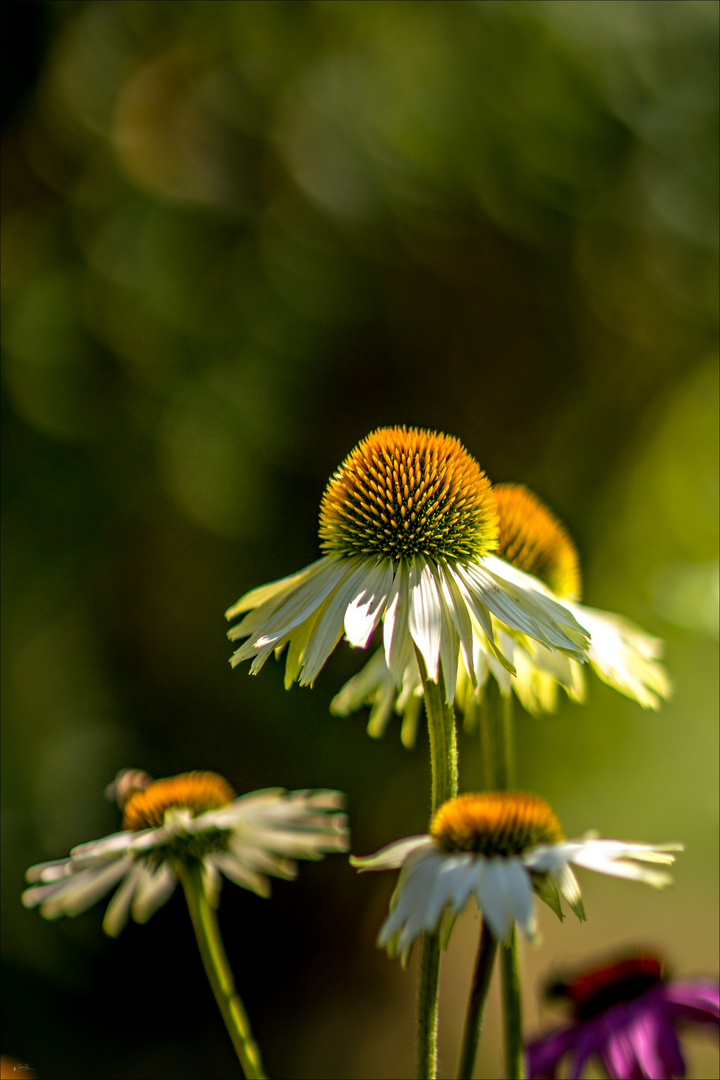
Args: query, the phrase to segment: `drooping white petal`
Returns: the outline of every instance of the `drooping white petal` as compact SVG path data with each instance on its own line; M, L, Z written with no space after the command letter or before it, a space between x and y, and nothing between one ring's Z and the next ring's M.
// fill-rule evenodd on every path
M567 607L586 627L592 636L587 656L593 668L601 679L614 688L639 703L642 707L656 709L670 696L673 689L659 658L662 654L662 642L620 616L568 602Z
M442 626L442 612L436 584L426 560L417 555L411 563L409 571L409 629L413 640L424 660L428 678L434 682L438 682L438 671Z
M403 952L422 933L425 925L427 909L439 871L442 867L445 856L433 845L415 863L411 870L405 873L403 884L396 903L382 927L378 939L378 944L384 946L397 934L396 950Z
M393 572L391 560L381 560L376 567L370 568L363 566L363 574L360 588L347 606L344 623L346 637L351 646L363 648L367 646L385 608L393 582Z
M458 671L459 649L460 642L453 617L445 598L442 580L437 567L434 563L428 562L428 568L432 577L440 615L440 665L442 669L446 703L451 706L455 696Z
M502 622L538 640L551 649L558 648L582 662L587 656L588 635L565 606L558 602L538 580L492 555L487 555L477 562L468 564L467 570L488 609Z
M580 921L585 921L586 917L578 882L571 868L566 864L548 872L550 876L554 881L562 895L566 900L571 909Z
M177 885L177 878L167 863L162 863L153 871L149 870L139 877L131 907L132 918L139 924L144 924L169 898Z
M412 640L408 627L409 611L409 566L405 560L400 560L396 570L384 618L383 636L386 660L394 685L398 688L402 686L404 675L413 655Z
M507 942L512 926L516 921L527 937L534 933L534 914L531 883L528 874L516 859L494 857L485 860L484 872L479 877L474 890L480 907L495 937L501 942Z
M212 857L215 864L228 878L243 887L249 889L258 895L267 898L270 894L270 886L267 878L251 869L240 859L227 852L223 853L215 853Z
M473 855L468 853L448 855L437 870L435 884L427 905L424 930L436 930L445 905L449 903L458 915L463 909L472 891L472 883Z
M242 612L260 608L274 599L278 605L284 596L292 591L307 578L312 575L316 568L324 562L323 557L297 573L251 590L226 611L226 619L232 619Z
M253 630L245 647L260 649L272 642L278 641L316 612L327 596L355 571L357 560L340 559L336 556L327 556L314 565L313 573L308 575L291 591L284 596L281 602L270 615L263 618L261 626ZM228 635L232 640L248 635L249 623L256 613L250 613L242 623L232 629Z
M556 870L570 861L576 865L610 875L645 882L660 888L672 881L668 874L635 864L639 863L658 863L664 865L673 864L675 856L671 852L684 849L678 844L648 845L604 839L587 838L579 840L566 841L553 845L540 846L525 853L522 858L525 865L541 871Z
M402 865L410 854L414 852L422 852L435 848L435 843L429 835L416 835L392 843L383 848L373 855L363 857L351 856L350 863L361 872L389 869L396 869Z
M136 862L129 870L110 902L106 911L103 921L103 928L106 934L111 937L117 937L125 926L129 916L130 908L135 892L138 883L143 874L147 872L143 862Z
M441 585L443 596L454 623L464 655L466 669L470 675L474 686L476 682L472 660L473 654L473 640L474 636L469 609L455 578L446 565L438 563L437 572Z
M41 913L44 917L51 919L63 916L73 917L85 911L108 892L124 875L131 864L131 860L120 858L103 864L94 869L86 869L52 885L41 886L36 890L26 890L22 898L25 906L36 906L39 901Z

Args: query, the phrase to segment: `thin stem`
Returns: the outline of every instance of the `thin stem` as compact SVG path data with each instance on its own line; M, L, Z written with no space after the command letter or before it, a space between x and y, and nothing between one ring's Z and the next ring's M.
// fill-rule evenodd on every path
M514 746L512 716L512 696L502 694L495 679L490 679L485 688L479 708L479 720L482 755L483 779L487 790L507 790L514 785Z
M432 814L447 800L456 796L458 789L457 746L454 714L452 706L445 701L445 689L441 668L438 673L438 683L429 680L422 655L416 647L416 653L423 685L429 733L432 783Z
M432 814L447 800L456 796L458 788L457 751L454 715L452 707L445 700L445 690L442 671L438 671L438 683L429 679L422 655L416 647L416 654L423 685L429 733L432 785ZM437 1074L437 1032L440 958L440 945L438 933L426 933L422 935L418 989L417 1056L417 1080L434 1080Z
M417 1011L417 1080L433 1080L437 1075L437 1050L440 950L439 934L424 932L421 939L418 984Z
M483 780L488 790L506 791L514 786L515 781L512 695L502 695L499 685L491 678L486 686L479 708L479 726L481 735ZM513 926L510 941L501 950L503 1013L506 1061L506 1075L509 1080L518 1080L522 1075L522 1016L517 933ZM476 985L474 981L469 1004L460 1066L466 1070L458 1073L458 1077L471 1077L480 1031L478 1027L472 1044L473 1033L470 1024ZM481 937L478 965L483 949L483 941ZM484 922L483 935L490 933Z
M259 1049L253 1038L248 1018L241 1000L236 990L233 977L221 937L215 910L208 898L202 876L201 862L195 862L190 865L178 865L178 874L183 886L192 922L205 970L245 1076L250 1080L266 1080Z
M494 964L497 951L497 941L484 921L481 935L468 1005L457 1074L458 1080L468 1080L472 1077L479 1039L482 1029L485 1008Z
M501 955L502 990L506 1063L506 1075L509 1080L522 1080L522 1050L523 1046L522 1033L522 1017L518 943L515 926L513 928L509 943L502 946Z

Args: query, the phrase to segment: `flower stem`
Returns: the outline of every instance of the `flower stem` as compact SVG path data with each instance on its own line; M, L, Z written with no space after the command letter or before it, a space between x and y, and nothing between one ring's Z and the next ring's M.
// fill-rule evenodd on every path
M458 1080L468 1080L472 1077L479 1039L482 1028L485 1007L497 950L497 941L484 921L481 935L467 1011L457 1074Z
M441 668L438 673L438 683L429 680L422 655L416 647L417 658L423 685L429 732L432 784L432 814L447 800L456 796L458 787L457 747L454 715L452 706L445 701L445 689Z
M447 800L456 796L458 788L457 752L455 723L452 706L445 701L445 689L441 668L436 682L430 681L421 652L416 647L416 654L423 685L429 733L432 785L432 814ZM440 953L439 934L425 932L421 941L418 993L417 1054L417 1080L433 1080L437 1074L437 1035Z
M248 1018L241 1000L236 990L233 977L221 937L215 910L207 895L202 876L202 865L199 861L191 864L178 866L178 874L183 886L192 922L205 970L245 1076L249 1080L265 1080L265 1075L259 1049L253 1038Z
M501 791L513 788L515 781L513 725L513 695L503 695L497 683L491 679L486 686L479 708L479 715L483 760L483 778L487 789ZM522 1016L517 933L514 926L510 940L501 950L502 992L506 1063L507 1080L518 1080L522 1075ZM464 1046L470 1038L467 1028L472 1006L472 997L476 990L474 982L468 1009ZM472 1070L479 1034L478 1030L469 1066ZM457 1074L470 1077L471 1072ZM484 923L483 934L487 931ZM481 938L480 953L483 947Z
M483 779L488 790L508 790L514 785L514 747L512 717L513 700L511 695L503 695L496 681L491 678L485 688L479 710L481 743L483 760Z
M516 930L513 926L509 943L502 946L501 953L502 990L506 1064L506 1075L509 1080L519 1080L522 1076L522 1020L518 944Z

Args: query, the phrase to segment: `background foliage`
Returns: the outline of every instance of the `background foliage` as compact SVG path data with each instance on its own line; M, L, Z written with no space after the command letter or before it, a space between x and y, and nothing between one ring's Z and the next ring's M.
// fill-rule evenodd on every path
M543 911L544 947L526 952L526 998L531 1026L537 1025L536 986L548 970L636 942L662 947L679 973L712 971L717 951L717 15L715 0L246 1L61 0L5 4L3 238L4 643L3 873L5 1048L48 1077L226 1077L238 1072L199 963L181 896L116 943L102 937L99 911L51 925L19 907L24 868L117 829L117 814L101 795L118 768L131 764L161 776L198 767L221 771L240 792L273 785L338 787L348 793L356 853L425 829L429 794L426 742L408 754L393 728L381 743L367 739L363 717L332 719L327 703L366 657L341 645L311 691L282 689L282 670L271 661L257 680L229 669L223 610L247 589L297 570L317 557L317 510L326 479L359 439L378 425L408 423L458 435L495 481L522 480L544 497L571 528L583 558L586 603L624 613L664 638L676 696L655 716L592 680L586 707L564 703L557 717L518 719L519 781L552 801L571 836L591 826L626 839L686 841L672 893L584 877L588 924L560 926ZM226 884L220 913L230 955L272 1076L407 1076L412 1067L414 978L373 948L392 885L389 874L360 878L334 857L275 887L270 903ZM477 915L465 915L444 964L441 1063L452 1070L478 927ZM478 783L477 744L461 737L461 787ZM699 1042L691 1051L692 1075L713 1076L717 1058ZM499 1048L489 1038L477 1075L498 1076Z

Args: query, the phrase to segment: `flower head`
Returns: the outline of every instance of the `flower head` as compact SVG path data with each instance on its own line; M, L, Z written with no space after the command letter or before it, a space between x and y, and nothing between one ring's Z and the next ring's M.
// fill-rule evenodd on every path
M565 527L539 498L520 484L501 484L494 486L499 522L497 557L542 583L591 635L586 658L602 680L647 708L657 708L670 693L670 683L659 660L663 644L620 616L586 607L577 602L582 587L578 553ZM481 694L490 676L495 679L506 697L514 691L524 708L534 714L555 710L560 685L572 700L583 701L585 692L582 664L567 652L548 649L544 643L492 617L497 650L486 649L482 635L474 635L472 661L468 664L464 651L459 654L455 701L465 713L466 726L470 726L471 702ZM330 706L335 715L348 715L368 704L371 710L368 733L381 736L394 710L404 716L403 743L413 743L422 688L420 673L414 656L410 657L398 690L380 650L338 693ZM498 660L498 649L514 670Z
M390 955L407 954L417 936L442 926L448 929L473 895L495 939L506 942L515 923L528 938L536 937L535 893L562 919L561 895L579 919L585 918L579 887L570 864L660 887L669 883L669 874L641 864L672 864L677 844L654 846L585 836L565 841L559 821L547 803L534 795L494 791L461 795L441 805L432 820L429 834L401 839L368 858L351 857L351 863L362 871L402 868L391 903L391 911L380 931L378 942Z
M78 915L119 884L106 912L103 925L110 937L119 935L130 913L135 921L143 924L170 897L178 881L178 869L190 863L201 863L206 894L216 905L222 875L262 896L269 896L268 875L292 880L296 873L295 858L318 859L326 852L347 851L348 839L345 814L339 812L344 797L338 792L321 790L286 792L282 789L265 789L238 798L226 780L214 772L193 772L155 781L139 770L123 770L108 791L123 809L123 831L74 848L68 858L32 866L25 875L32 884L21 896L25 907L38 907L45 918Z
M661 961L651 953L636 953L552 983L548 988L547 997L566 1003L569 1023L533 1040L526 1046L528 1074L531 1079L555 1078L561 1061L568 1056L570 1063L569 1076L580 1077L592 1058L599 1059L612 1080L631 1080L636 1077L666 1080L685 1077L685 1067L676 1030L688 1024L718 1027L720 1012L720 988L716 979L705 978L670 980Z
M580 662L586 657L587 634L541 581L497 558L498 530L496 499L488 478L456 438L412 428L398 427L375 430L354 449L331 479L320 503L320 537L325 556L295 575L251 591L226 612L228 618L247 613L229 633L231 640L247 639L232 656L233 665L251 659L250 673L257 673L270 654L288 646L285 683L311 684L343 634L352 646L365 648L382 619L385 657L391 681L399 688L417 647L432 682L443 674L448 702L454 697L460 649L473 686L477 683L476 656L490 651L502 667L514 669L497 642L493 621Z

